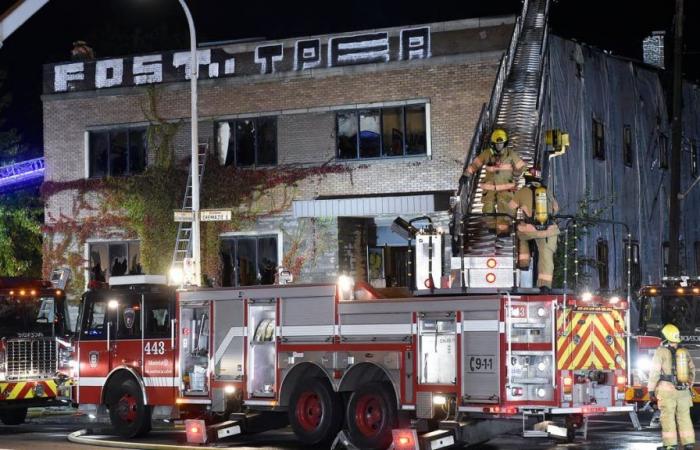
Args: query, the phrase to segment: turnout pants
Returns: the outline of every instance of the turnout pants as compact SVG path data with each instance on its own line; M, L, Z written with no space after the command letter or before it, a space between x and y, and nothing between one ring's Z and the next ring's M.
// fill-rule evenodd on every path
M658 406L660 410L660 420L662 431L662 438L663 446L676 446L679 438L681 445L693 444L695 440L694 428L690 416L690 408L692 405L692 399L689 389L677 390L671 382L662 381L657 385L656 393L658 400Z
M531 255L530 254L529 241L534 240L537 246L538 252L538 271L537 286L540 287L544 286L552 288L554 265L554 256L557 246L557 233L550 236L542 237L543 232L537 231L523 231L519 230L517 234L519 241L519 249L518 262L521 269L529 267Z
M513 212L510 208L509 203L513 197L513 193L510 191L502 191L484 190L482 198L483 205L482 212L485 214L499 212L497 213L513 214ZM510 229L511 219L507 217L485 217L484 220L488 228L495 229L499 233L507 233Z

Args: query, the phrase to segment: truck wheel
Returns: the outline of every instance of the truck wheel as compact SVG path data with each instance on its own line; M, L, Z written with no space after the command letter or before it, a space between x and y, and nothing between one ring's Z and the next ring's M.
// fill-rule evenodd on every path
M395 397L391 386L386 383L370 383L359 388L351 395L346 412L346 421L350 441L356 446L363 449L383 450L389 447L392 441L392 431L397 421L397 414Z
M307 445L315 445L329 443L335 438L342 425L342 403L337 393L332 388L326 379L312 378L303 381L297 385L290 398L288 414L290 424L295 434L301 442Z
M145 404L138 384L132 379L125 379L119 383L114 385L114 391L109 393L110 403L107 404L109 411L111 424L116 434L123 437L131 438L147 434L151 427L151 417L150 408Z
M19 425L25 422L26 417L27 413L27 408L15 408L11 409L0 411L0 420L3 424L8 425Z

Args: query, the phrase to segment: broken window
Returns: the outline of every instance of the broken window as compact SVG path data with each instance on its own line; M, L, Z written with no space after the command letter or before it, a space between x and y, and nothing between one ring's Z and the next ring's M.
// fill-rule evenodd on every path
M277 236L237 236L223 238L221 244L221 286L242 286L274 284L278 265L278 259Z
M633 151L632 134L632 130L630 125L624 125L623 130L623 156L624 164L629 167L632 167L633 163Z
M234 165L238 167L269 166L277 164L277 122L275 117L259 117L217 122L217 130L218 158L221 165Z
M359 159L427 154L427 138L426 105L412 105L403 107L381 108L357 111L341 111L336 114L337 156L340 159Z
M604 141L604 126L602 122L594 118L592 119L593 145L593 155L595 159L605 160Z
M121 176L137 174L143 172L147 164L147 157L146 128L133 128L116 130L94 131L89 131L89 178L100 178L108 176Z

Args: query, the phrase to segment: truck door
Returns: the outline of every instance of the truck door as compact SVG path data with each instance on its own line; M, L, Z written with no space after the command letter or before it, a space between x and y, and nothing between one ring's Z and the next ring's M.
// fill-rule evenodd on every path
M116 330L114 326L116 315L116 303L112 303L114 308L110 310L108 298L98 293L88 293L84 298L82 308L81 319L78 332L78 385L77 402L87 404L99 404L101 391L107 376L112 369L111 353L116 335Z
M174 312L174 297L165 293L145 294L143 304L143 329L144 337L142 350L143 354L143 369L144 381L149 393L149 404L172 405L176 394L176 389L179 380L175 376L174 360L176 344Z

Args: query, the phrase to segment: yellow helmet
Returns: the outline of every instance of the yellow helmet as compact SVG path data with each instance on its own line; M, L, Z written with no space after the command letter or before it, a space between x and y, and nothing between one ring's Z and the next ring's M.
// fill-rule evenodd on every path
M661 331L662 334L666 340L672 343L679 343L681 342L679 329L673 324L666 324Z
M507 144L508 140L508 136L506 131L505 130L501 128L497 128L492 132L491 137L491 143L494 143L493 144L502 142L506 144Z

